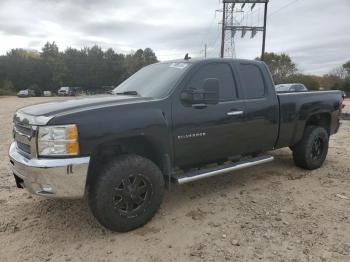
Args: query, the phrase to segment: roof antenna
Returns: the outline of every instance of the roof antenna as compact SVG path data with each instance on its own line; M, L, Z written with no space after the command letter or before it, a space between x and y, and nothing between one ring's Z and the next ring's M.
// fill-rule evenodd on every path
M184 58L184 60L190 60L191 58L188 53L187 53Z

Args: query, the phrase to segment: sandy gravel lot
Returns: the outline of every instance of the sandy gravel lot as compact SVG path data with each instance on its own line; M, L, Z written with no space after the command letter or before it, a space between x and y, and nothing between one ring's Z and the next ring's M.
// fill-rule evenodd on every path
M167 261L350 261L350 121L344 121L339 133L331 138L329 155L322 169L310 172L302 170L293 165L291 153L288 149L279 150L272 153L276 160L268 164L178 187L174 187L171 193L167 192L161 209L150 223L140 229L124 234L112 233L100 227L91 215L84 201L72 201L48 200L30 195L23 190L16 188L9 167L7 152L11 140L12 116L17 108L30 104L51 100L53 98L35 98L21 99L10 97L0 99L0 261L152 261L156 262ZM348 112L350 107L348 99Z

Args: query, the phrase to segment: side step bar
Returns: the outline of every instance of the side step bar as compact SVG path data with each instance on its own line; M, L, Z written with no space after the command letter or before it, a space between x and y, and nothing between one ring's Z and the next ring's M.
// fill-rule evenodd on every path
M269 162L273 161L274 157L267 155L261 155L256 157L241 161L233 163L226 164L219 166L214 167L200 170L183 174L179 176L175 176L174 179L177 184L183 184L210 177L242 169Z

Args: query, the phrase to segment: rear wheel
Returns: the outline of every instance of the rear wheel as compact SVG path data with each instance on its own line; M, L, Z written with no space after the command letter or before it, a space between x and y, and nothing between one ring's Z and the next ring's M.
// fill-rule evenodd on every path
M293 158L296 165L304 169L313 170L321 167L325 160L328 152L329 141L329 137L328 133L325 128L321 127L313 126L308 126L305 130L304 135L301 141L297 144L292 147L293 153Z
M89 189L88 198L90 209L97 220L105 227L113 231L124 232L140 227L149 221L154 215L159 208L163 198L164 182L162 173L159 169L152 161L137 155L119 155L116 159L111 161L96 175L96 179L90 184Z

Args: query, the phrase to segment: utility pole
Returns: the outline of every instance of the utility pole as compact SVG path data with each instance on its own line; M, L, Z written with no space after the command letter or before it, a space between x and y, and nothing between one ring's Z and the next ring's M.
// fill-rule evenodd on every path
M265 3L264 12L264 22L263 39L262 48L261 61L264 61L265 51L266 34L266 30L267 18L267 6L268 2Z
M221 59L225 57L225 42L230 43L231 47L226 49L228 50L232 49L234 45L234 38L237 32L241 32L241 36L243 39L247 32L251 32L251 38L254 38L258 32L263 32L263 34L261 60L263 60L265 51L266 33L267 12L267 8L269 0L223 0L223 5L222 28L222 34L220 55ZM245 6L250 5L250 12L254 9L257 4L265 4L264 15L264 26L254 26L242 25L235 17L237 12L243 12ZM228 38L228 34L226 34L226 31L230 31L230 42L225 39ZM233 57L234 50L231 50L231 56ZM236 8L238 4L241 4L240 8Z
M224 45L225 39L225 25L226 17L225 19L226 13L226 5L225 0L223 0L223 9L222 13L223 11L222 20L222 33L221 44L221 48L220 57L223 58L224 58L224 49L225 43Z
M205 58L207 58L207 44L205 44L204 53Z

